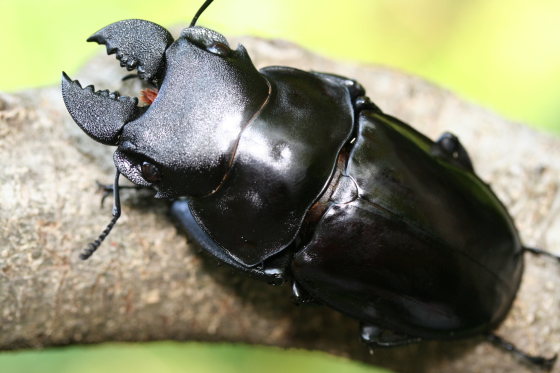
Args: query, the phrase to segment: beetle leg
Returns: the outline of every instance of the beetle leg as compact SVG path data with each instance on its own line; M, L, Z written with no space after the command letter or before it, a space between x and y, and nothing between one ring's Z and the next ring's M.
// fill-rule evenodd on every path
M526 353L520 350L512 344L504 340L500 337L494 334L490 333L486 335L486 336L489 341L500 347L517 355L526 360L530 363L536 365L545 369L551 369L557 359L558 355L555 355L551 358L546 358L542 356L533 356Z
M358 113L362 111L363 110L372 110L377 112L381 112L381 111L378 106L373 103L368 96L360 96L358 97L357 97L354 103L354 108L356 113Z
M361 338L364 343L372 347L395 347L413 343L421 342L423 340L418 337L412 337L405 334L400 334L371 325L360 323Z
M260 266L248 267L236 261L210 238L200 227L190 211L187 200L176 200L171 207L171 214L181 229L185 231L189 237L193 239L197 244L201 248L220 261L229 265L242 272L249 277L274 285L280 285L291 279L291 273L287 270L291 257L290 250L284 250L278 255L269 258Z
M294 304L298 306L305 306L312 307L321 306L324 304L319 301L311 296L298 282L294 280L292 286L292 294L291 299Z
M291 273L288 269L291 261L293 257L289 248L281 252L268 258L264 261L262 265L262 269L265 274L267 278L266 282L271 285L281 285L288 281L291 277Z
M467 170L474 173L473 165L467 152L456 136L448 132L444 132L432 146L430 150L431 154L435 156L446 160L451 163L460 165Z
M104 184L98 181L96 181L97 185L99 191L102 192L101 204L101 208L103 208L105 199L109 196L113 195L114 189L114 185L112 184ZM149 189L154 190L154 188L150 187L135 185L119 185L119 190L126 189L135 189L133 190Z
M560 262L560 256L554 254L540 249L539 248L525 247L523 249L528 252L530 252L536 255L543 255L548 256L555 259Z

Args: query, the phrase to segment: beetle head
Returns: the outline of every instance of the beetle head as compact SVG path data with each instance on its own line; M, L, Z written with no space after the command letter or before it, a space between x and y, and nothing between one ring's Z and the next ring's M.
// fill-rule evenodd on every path
M138 69L138 77L160 88L157 96L149 107L137 107L138 100L107 91L95 92L92 86L82 89L78 81L72 81L63 73L62 87L65 104L76 123L93 139L103 144L119 146L113 158L117 169L135 184L146 186L152 186L158 190L156 197L197 196L209 194L218 187L228 171L241 131L263 106L269 95L268 83L253 65L244 47L240 45L235 49L230 49L226 39L219 33L200 27L188 27L175 42L166 30L150 21L127 20L108 25L87 40L107 45L108 54L116 53L123 67Z

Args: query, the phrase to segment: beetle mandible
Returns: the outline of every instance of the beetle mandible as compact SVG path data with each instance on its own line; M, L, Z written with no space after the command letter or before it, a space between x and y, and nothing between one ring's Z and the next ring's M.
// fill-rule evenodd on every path
M106 45L108 54L115 54L121 65L157 89L146 92L148 106L138 106L138 99L83 87L63 73L62 94L69 113L84 132L101 144L117 146L114 156L115 167L113 219L103 233L80 256L85 260L96 250L120 216L118 179L121 173L133 183L157 190L156 198L189 197L172 203L172 213L205 251L253 278L275 284L292 283L295 304L323 303L360 321L362 340L372 347L388 347L433 339L454 339L483 334L504 347L506 343L492 333L505 317L515 297L523 273L523 251L538 251L523 246L510 215L487 184L479 179L464 147L455 136L447 132L434 142L405 123L386 114L368 99L362 86L352 79L324 73L306 72L287 67L268 67L257 71L242 44L233 50L221 34L194 24L211 0L207 0L176 41L165 28L151 22L134 19L115 22L92 35L88 40ZM556 358L533 357L514 350L534 363L551 366Z

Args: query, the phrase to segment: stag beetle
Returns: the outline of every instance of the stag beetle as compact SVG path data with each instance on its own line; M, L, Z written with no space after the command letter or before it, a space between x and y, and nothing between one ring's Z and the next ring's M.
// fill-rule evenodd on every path
M204 250L251 277L274 284L292 283L295 304L324 304L361 321L361 339L371 346L388 347L432 339L457 339L482 334L507 348L511 347L491 332L502 322L511 306L523 275L523 251L538 251L523 246L509 213L493 192L475 173L466 150L454 135L446 133L434 142L402 121L383 113L366 95L360 83L344 77L277 66L256 70L242 44L233 50L221 34L194 24L211 0L207 0L176 41L165 28L151 22L134 19L112 23L87 39L104 45L129 71L137 68L137 77L155 87L144 99L150 105L138 107L138 99L85 87L62 73L62 94L69 113L82 130L97 142L118 147L114 154L115 167L113 219L97 240L89 245L81 257L85 260L97 249L120 215L118 178L121 173L133 183L157 190L156 198L188 198L173 203L172 212ZM512 347L515 352L540 365L551 366L555 360L529 356Z

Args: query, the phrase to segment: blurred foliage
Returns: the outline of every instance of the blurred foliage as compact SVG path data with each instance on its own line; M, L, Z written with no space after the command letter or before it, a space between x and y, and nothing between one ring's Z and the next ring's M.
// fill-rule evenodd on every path
M216 0L198 22L225 34L248 34L291 40L323 55L345 60L387 65L424 77L509 118L560 133L560 50L557 37L560 33L560 0L351 0L332 2L313 0ZM88 2L65 0L3 0L0 4L0 45L2 49L0 90L9 91L59 83L61 69L73 74L92 55L101 51L100 47L85 42L86 38L101 27L118 20L130 18L147 19L166 26L189 22L203 0L160 0L156 2L140 0L99 0ZM307 372L373 372L371 368L320 354L221 345L209 347L197 344L157 343L140 345L107 344L99 346L65 348L0 354L0 371L22 373L122 371L149 372L277 372L289 370Z
M288 372L323 373L334 372L357 373L390 373L386 370L376 369L321 353L314 353L295 350L283 350L275 348L252 347L218 344L210 346L197 343L155 342L142 344L124 344L110 343L87 347L65 347L40 351L32 351L0 354L0 371L4 373L94 373L102 372L169 373L185 372L198 373L246 373L250 372L283 373Z

